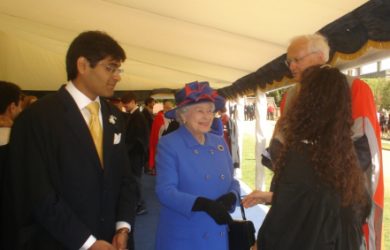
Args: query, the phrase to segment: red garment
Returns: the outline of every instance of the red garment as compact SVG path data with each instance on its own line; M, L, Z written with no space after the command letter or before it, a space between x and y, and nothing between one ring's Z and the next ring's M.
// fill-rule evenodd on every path
M382 224L384 204L384 189L383 174L382 151L380 132L380 127L377 118L376 108L372 92L369 86L363 81L357 78L355 78L352 83L351 87L352 109L352 117L354 121L358 119L363 119L364 133L368 138L372 162L374 166L371 180L373 209L368 219L368 223L363 226L363 229L367 244L368 250L380 250L382 242ZM282 114L285 108L287 96L287 91L282 99L280 107L281 113Z
M371 153L373 166L373 174L371 182L372 188L372 195L373 209L368 220L367 225L363 228L368 246L368 250L377 250L381 249L382 237L382 223L384 204L384 191L383 174L382 151L380 132L380 127L377 118L376 108L372 92L369 86L363 81L359 79L354 79L351 89L352 101L352 116L354 120L361 118L364 118L364 131L368 139Z
M161 112L158 112L152 124L149 145L149 169L154 171L155 167L155 159L156 151L160 135L159 134L161 128L164 124L164 115L163 111L159 111Z

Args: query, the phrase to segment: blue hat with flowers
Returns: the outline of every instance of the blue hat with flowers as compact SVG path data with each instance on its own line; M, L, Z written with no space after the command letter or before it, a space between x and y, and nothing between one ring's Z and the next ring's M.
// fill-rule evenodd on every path
M225 103L225 99L217 93L217 91L211 88L208 82L202 82L194 81L196 82L187 83L184 88L181 89L175 94L176 108L173 109L165 113L165 117L172 119L174 119L176 115L176 110L185 106L203 102L212 102L215 106L215 110L217 111L224 107Z

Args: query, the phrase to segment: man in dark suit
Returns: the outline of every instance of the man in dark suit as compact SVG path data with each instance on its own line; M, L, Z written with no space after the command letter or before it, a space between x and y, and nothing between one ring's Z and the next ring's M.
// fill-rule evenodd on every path
M0 81L0 195L2 190L3 184L3 172L5 165L7 161L8 151L8 145L11 128L15 119L20 113L22 110L22 103L21 99L22 95L22 92L19 86L13 83L4 81ZM0 200L0 213L1 215L2 202L4 201ZM0 218L0 226L2 223L2 218ZM0 243L2 240L0 236Z
M144 108L142 109L142 113L144 116L147 122L148 128L148 137L150 138L151 131L154 118L153 110L155 103L155 99L151 97L148 97L148 98L144 100ZM150 174L149 163L149 149L148 147L145 157L144 173L149 174Z
M134 217L136 204L135 194L136 184L128 166L129 162L123 138L124 124L119 111L100 97L112 97L116 83L120 80L121 64L126 58L124 51L117 42L105 33L97 31L88 31L82 33L73 40L66 55L66 68L69 82L55 93L42 98L17 118L10 136L9 155L10 159L5 178L6 183L3 198L6 202L3 228L2 232L6 234L2 249L126 249L128 237ZM94 114L89 107L91 103L97 104L97 110ZM101 129L92 130L92 127Z
M144 102L144 107L142 111L142 113L144 116L146 120L148 125L149 133L149 135L151 130L152 124L154 119L153 108L155 104L155 102L154 98L150 97L148 97Z
M138 186L138 190L137 194L138 196L137 215L141 215L147 212L145 203L143 198L142 191L142 182L141 180L144 168L146 155L147 154L149 139L149 131L146 119L140 111L137 105L136 95L130 91L124 94L121 99L124 107L128 116L127 121L125 141L127 148L128 156L129 154L130 165L134 175L136 176Z
M2 175L3 167L6 161L7 150L11 128L15 119L19 114L22 110L22 102L21 100L22 92L19 86L13 83L4 81L0 81L0 183L2 183ZM2 186L0 185L0 191Z

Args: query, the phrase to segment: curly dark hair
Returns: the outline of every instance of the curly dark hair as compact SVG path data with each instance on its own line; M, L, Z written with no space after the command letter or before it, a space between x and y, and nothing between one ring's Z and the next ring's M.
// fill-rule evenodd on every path
M319 180L339 193L341 198L342 206L367 203L364 183L364 178L362 170L358 167L358 162L351 137L351 128L353 124L351 106L351 98L350 89L346 78L338 69L326 66L314 66L305 70L303 74L298 96L292 103L288 115L282 117L278 123L277 128L280 132L284 140L284 146L275 164L275 182L277 182L285 164L285 157L288 150L294 150L301 151L303 148L302 140L312 145L311 149L309 153L317 176Z

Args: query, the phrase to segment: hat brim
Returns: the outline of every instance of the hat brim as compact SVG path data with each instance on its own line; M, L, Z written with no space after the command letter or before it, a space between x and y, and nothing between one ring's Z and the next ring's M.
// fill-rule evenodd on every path
M220 110L225 106L225 101L223 97L217 96L214 101L208 100L202 100L195 102L188 103L184 105L176 107L175 108L168 111L164 114L166 118L171 119L176 119L176 111L181 108L188 106L207 102L214 103L215 107L215 111L213 112L216 112Z
M182 107L177 107L175 108L174 108L166 112L165 112L164 116L169 119L176 119L176 111L180 108Z

